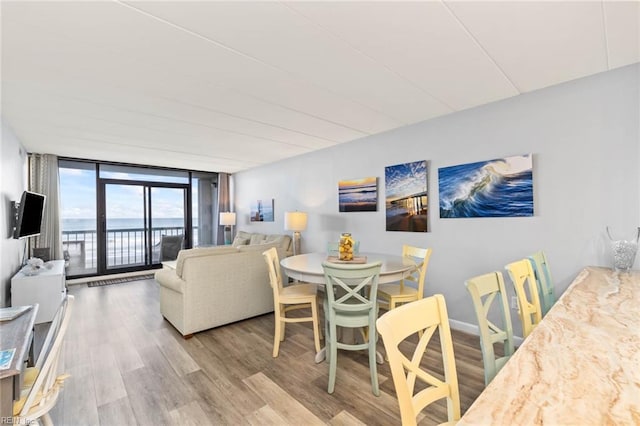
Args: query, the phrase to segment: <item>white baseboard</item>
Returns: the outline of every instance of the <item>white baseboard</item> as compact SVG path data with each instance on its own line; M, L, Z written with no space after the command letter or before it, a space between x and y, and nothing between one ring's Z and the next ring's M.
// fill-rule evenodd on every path
M467 323L461 321L450 319L449 322L451 328L456 330L475 335L479 335L478 325ZM523 342L522 337L514 336L514 346L520 346Z
M479 334L478 326L473 324L466 323L461 321L451 319L449 320L450 326L451 328L460 331L470 334L476 335L480 335Z

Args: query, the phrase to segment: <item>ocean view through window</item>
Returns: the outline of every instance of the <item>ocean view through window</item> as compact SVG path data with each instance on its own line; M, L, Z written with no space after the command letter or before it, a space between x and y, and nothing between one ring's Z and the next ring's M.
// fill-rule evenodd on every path
M199 174L200 179L191 179L191 172L112 165L105 166L107 172L103 172L98 163L70 160L64 159L59 162L63 250L67 266L67 277L99 275L107 273L149 269L159 266L160 241L163 235L185 235L185 247L197 246L200 242L199 223L200 211L198 181L209 175L209 182L215 182L215 174ZM166 179L161 178L166 171Z

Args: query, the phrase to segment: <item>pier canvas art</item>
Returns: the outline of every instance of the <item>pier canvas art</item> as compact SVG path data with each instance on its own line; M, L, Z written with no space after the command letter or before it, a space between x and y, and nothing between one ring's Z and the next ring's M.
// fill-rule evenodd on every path
M533 216L534 210L533 193L532 154L515 156L442 168L438 169L440 218L447 218Z
M386 215L386 231L428 232L427 161L421 161L408 163L385 167Z
M339 203L339 212L352 212L377 211L377 177L366 177L368 178L355 179L339 181L338 185Z
M258 200L253 204L251 206L251 222L274 222L274 198L269 200Z

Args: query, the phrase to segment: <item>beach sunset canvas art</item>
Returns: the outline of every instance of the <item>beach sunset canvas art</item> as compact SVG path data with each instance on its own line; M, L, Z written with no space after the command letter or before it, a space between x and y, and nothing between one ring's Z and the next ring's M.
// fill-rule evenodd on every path
M386 231L424 232L428 231L427 161L418 161L398 165L385 167L386 215Z
M500 217L534 216L532 162L532 154L497 159L448 167L438 169L439 184L440 212L440 218Z
M339 203L339 212L346 212L377 211L377 177L366 177L368 178L355 179L339 181L338 185Z

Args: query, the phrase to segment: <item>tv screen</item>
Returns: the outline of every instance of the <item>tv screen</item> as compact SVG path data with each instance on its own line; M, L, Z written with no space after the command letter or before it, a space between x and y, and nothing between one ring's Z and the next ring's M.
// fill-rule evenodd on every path
M41 226L45 201L46 196L34 192L24 191L18 208L16 226L14 234L14 238L18 239L32 236L39 235L41 231Z

